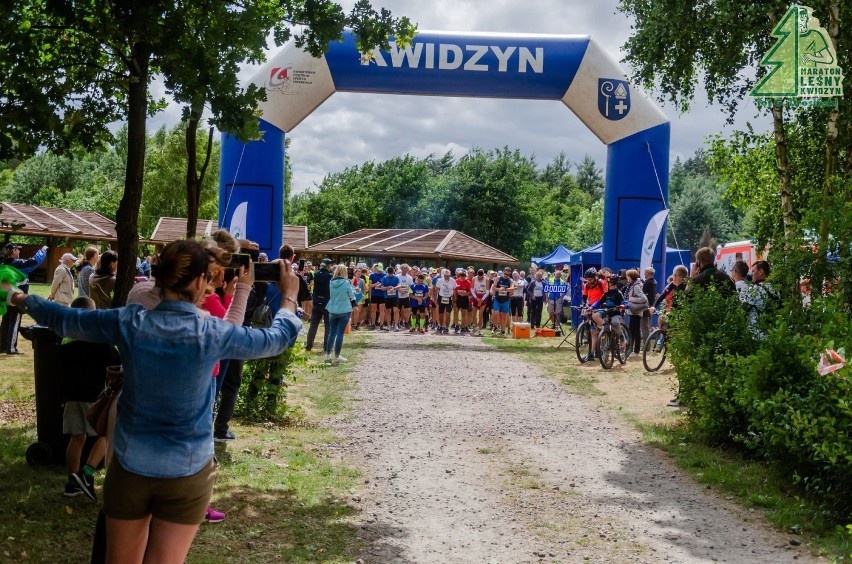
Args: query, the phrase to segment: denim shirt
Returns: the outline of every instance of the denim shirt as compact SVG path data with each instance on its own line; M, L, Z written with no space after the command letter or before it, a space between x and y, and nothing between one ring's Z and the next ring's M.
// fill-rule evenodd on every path
M205 467L213 458L213 367L219 359L249 359L275 356L294 343L302 326L300 321L290 310L280 309L269 329L255 329L234 325L212 316L202 316L192 303L180 301L163 301L155 309L146 311L141 305L133 304L117 309L89 311L70 308L30 295L25 301L29 314L39 323L52 329L62 337L117 345L123 362L124 382L118 405L118 416L113 438L115 455L124 469L143 476L169 478L193 475Z

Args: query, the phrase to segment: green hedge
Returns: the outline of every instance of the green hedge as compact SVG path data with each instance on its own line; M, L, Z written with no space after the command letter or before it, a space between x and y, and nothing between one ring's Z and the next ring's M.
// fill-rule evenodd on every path
M670 344L671 356L680 384L680 402L687 407L690 429L711 443L736 445L777 464L809 493L819 497L829 516L844 523L852 520L852 370L846 367L827 376L820 376L816 369L820 354L827 348L852 352L852 318L838 298L815 298L808 308L797 301L760 320L766 335L763 339L756 338L748 329L746 311L736 298L724 299L711 290L697 293L671 319Z

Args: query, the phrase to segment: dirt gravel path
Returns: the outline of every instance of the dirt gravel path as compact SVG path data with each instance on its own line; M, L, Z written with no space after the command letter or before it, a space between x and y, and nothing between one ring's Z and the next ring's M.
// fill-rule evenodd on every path
M354 413L335 424L343 439L343 455L364 472L364 487L352 497L361 510L356 522L364 539L363 562L808 562L814 559L805 551L790 545L790 537L768 529L758 517L684 477L659 451L643 445L635 429L563 388L511 354L503 353L475 338L376 333L352 371L358 385Z

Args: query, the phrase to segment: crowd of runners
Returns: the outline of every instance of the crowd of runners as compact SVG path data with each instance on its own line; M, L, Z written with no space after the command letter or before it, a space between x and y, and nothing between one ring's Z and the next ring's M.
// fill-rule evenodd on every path
M482 336L486 332L496 336L511 335L513 324L526 322L532 330L546 325L561 333L562 324L570 321L571 281L567 272L558 267L553 273L534 266L529 274L507 266L498 271L461 267L453 269L401 264L386 267L380 261L372 265L351 262L347 268L354 293L351 330L362 330ZM689 274L697 285L707 285L703 278L711 278L723 286L724 293L737 293L749 308L750 324L756 328L756 318L772 288L764 282L770 268L765 261L756 261L753 277L746 262L738 261L730 277L714 267L714 251L705 248L697 251L692 274L683 265L676 267L665 288L658 292L654 267L613 270L609 268L588 268L576 283L582 287L582 305L576 307L587 313L595 328L603 326L602 312L620 308L618 315L629 329L632 352L638 353L650 332L655 314L662 307L671 308L673 296L686 288ZM300 274L309 287L312 282L312 265L308 262ZM312 300L306 299L302 304L309 314ZM594 333L589 360L594 358ZM324 259L323 264L331 264L331 259Z
M491 334L504 336L510 334L512 324L527 321L533 329L542 325L542 312L547 311L549 315L545 322L557 326L568 290L567 280L563 282L561 270L551 274L540 268L533 275L507 267L500 271L487 271L471 267L451 269L401 264L386 268L381 262L371 265L349 263L348 276L353 286L355 301L351 322L353 330L404 331L411 333L428 333L479 336L490 330ZM310 284L313 276L311 266L308 262L301 276ZM307 312L312 305L307 300L303 305ZM557 287L558 291L547 291L551 286Z

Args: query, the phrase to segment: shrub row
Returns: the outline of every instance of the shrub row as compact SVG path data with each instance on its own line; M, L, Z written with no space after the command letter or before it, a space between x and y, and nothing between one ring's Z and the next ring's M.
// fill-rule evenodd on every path
M852 521L852 370L847 366L826 376L818 375L817 364L821 353L827 348L852 352L852 319L838 297L815 298L807 308L797 300L760 319L766 337L758 338L749 330L746 312L736 297L724 299L712 290L696 293L671 317L670 345L671 357L679 379L681 404L687 407L690 429L712 444L733 444L776 464L810 494L818 497L830 518L844 524Z

